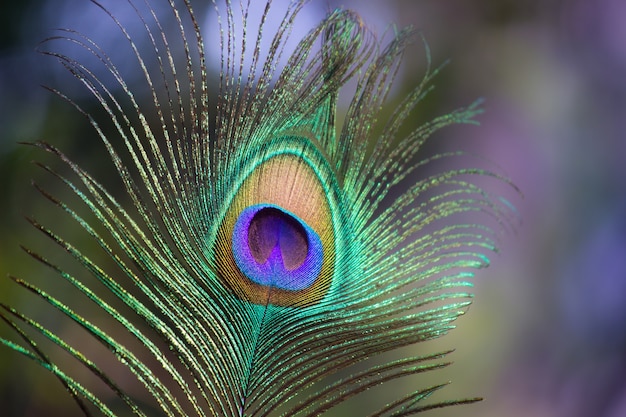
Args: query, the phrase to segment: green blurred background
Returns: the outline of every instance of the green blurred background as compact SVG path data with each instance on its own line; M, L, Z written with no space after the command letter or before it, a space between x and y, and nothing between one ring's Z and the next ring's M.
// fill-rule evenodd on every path
M436 0L348 1L313 0L303 13L303 21L312 24L330 8L343 5L357 10L369 26L382 36L391 25L418 27L429 43L435 64L451 59L435 83L438 87L424 109L427 114L446 112L484 96L486 100L480 127L455 127L436 136L444 149L465 149L493 162L521 189L525 197L514 199L522 221L516 233L503 237L501 254L494 257L492 267L477 276L475 302L454 332L439 341L417 347L426 351L455 347L454 364L436 377L454 382L437 398L484 396L486 401L470 406L432 411L431 416L617 417L626 415L626 168L626 3L621 0ZM93 106L85 92L68 82L61 66L35 52L38 43L60 27L77 29L96 36L117 59L115 40L103 14L87 0L23 1L0 5L0 197L0 275L13 274L40 283L53 275L19 250L19 243L42 250L54 260L62 257L23 219L26 214L53 223L62 230L65 221L30 185L31 179L60 195L67 191L30 161L56 163L42 152L16 142L44 140L64 150L88 170L105 178L111 167L94 132L74 109L39 86L46 84L69 93L88 108ZM0 415L9 417L81 415L54 377L5 348L0 348ZM416 84L423 74L424 52L418 42L399 73L396 95ZM0 300L35 311L44 305L3 277L0 281ZM119 2L105 2L124 21L128 7ZM67 235L79 244L82 238L68 226ZM53 314L46 324L60 327ZM7 336L11 331L3 324L0 335Z

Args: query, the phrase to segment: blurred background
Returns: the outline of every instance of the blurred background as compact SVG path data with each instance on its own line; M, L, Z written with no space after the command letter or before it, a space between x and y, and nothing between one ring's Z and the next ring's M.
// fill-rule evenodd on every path
M436 89L424 112L439 115L484 96L486 112L479 117L481 126L454 127L436 136L444 148L463 148L493 163L521 189L524 198L512 197L522 221L515 232L502 237L500 253L493 258L491 267L477 275L474 304L453 333L423 349L456 348L454 364L437 377L453 381L437 398L486 397L480 404L432 411L431 416L618 417L626 415L626 140L626 2L619 0L434 0L356 1L313 0L301 17L303 33L333 7L344 6L357 10L369 26L383 38L394 28L412 25L422 32L429 45L435 65L450 60L435 81ZM35 52L39 41L59 34L54 28L75 29L94 36L113 59L124 61L110 20L90 2L77 0L3 2L0 8L0 197L0 299L13 305L35 309L44 306L3 276L10 274L42 282L52 274L20 251L19 244L46 250L50 245L22 218L27 215L63 223L30 184L31 179L63 196L61 185L30 161L51 162L50 156L17 142L44 140L64 150L90 172L111 172L97 137L79 113L39 85L57 87L88 108L96 106L85 91L70 83L61 65ZM4 416L81 415L54 377L0 346L0 414ZM393 95L402 94L421 80L425 63L424 50L419 41L401 69ZM137 18L126 21L127 5L114 1L106 3L127 27L138 23ZM136 74L121 68L131 86ZM11 330L2 325L0 335L8 336ZM204 16L206 6L198 5L198 16ZM201 21L210 26L210 17Z

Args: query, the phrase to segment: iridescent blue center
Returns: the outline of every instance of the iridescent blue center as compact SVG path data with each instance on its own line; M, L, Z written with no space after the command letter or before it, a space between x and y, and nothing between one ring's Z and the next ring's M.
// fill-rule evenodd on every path
M276 287L281 289L294 291L306 289L313 284L321 271L323 256L322 244L319 235L303 221L295 215L277 206L269 204L251 205L243 210L235 223L232 238L232 249L235 261L240 271L252 281L260 285Z

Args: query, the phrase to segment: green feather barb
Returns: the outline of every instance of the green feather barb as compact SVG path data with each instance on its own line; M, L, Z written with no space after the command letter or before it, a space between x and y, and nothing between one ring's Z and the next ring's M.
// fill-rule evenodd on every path
M77 276L27 248L27 253L77 290L79 295L67 303L22 279L12 279L86 332L114 356L118 366L134 377L147 395L139 398L87 353L81 343L69 342L9 305L1 304L0 316L15 331L18 341L0 339L3 345L33 360L58 378L86 414L155 416L155 407L165 416L320 416L374 387L445 367L446 352L394 359L382 354L445 335L469 304L472 272L489 264L486 255L495 250L494 234L488 226L460 221L465 215L486 214L506 223L511 207L468 180L475 176L500 176L480 169L445 170L414 179L421 168L455 156L450 153L421 158L422 145L436 131L451 124L472 123L481 110L477 102L408 130L406 122L427 93L438 70L428 66L424 80L390 113L385 106L401 59L415 36L412 30L400 30L387 45L380 45L355 12L333 10L297 44L284 66L280 66L294 22L306 2L292 2L284 12L276 33L268 33L264 25L276 6L267 3L258 33L248 33L248 7L239 13L230 3L214 5L220 37L210 42L223 50L218 78L209 69L204 33L188 1L169 1L168 20L177 29L167 33L161 16L147 2L141 8L129 1L140 24L142 39L96 1L103 14L117 25L130 50L149 100L142 100L110 56L86 35L68 30L44 43L43 53L60 62L96 100L105 116L100 118L57 89L50 89L85 115L102 141L122 187L113 193L54 146L41 142L33 145L59 157L66 173L41 165L70 189L78 202L68 205L41 187L36 188L95 242L107 261L71 244L60 231L31 219L30 223L71 256L83 271ZM416 388L389 402L373 403L369 415L398 417L473 400L425 402L442 384ZM101 397L71 369L80 363L121 401ZM76 364L65 367L51 360L35 340L39 338L67 353ZM358 82L342 123L338 123L338 95L351 79ZM66 41L91 56L89 65L53 47ZM98 315L84 317L77 307L84 302L94 305ZM104 315L124 330L114 332L98 325ZM271 40L268 50L262 48L264 38Z

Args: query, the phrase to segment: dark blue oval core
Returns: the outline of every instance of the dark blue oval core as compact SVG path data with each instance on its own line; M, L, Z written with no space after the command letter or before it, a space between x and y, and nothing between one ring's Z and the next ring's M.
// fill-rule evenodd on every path
M313 284L321 271L323 258L323 248L319 235L296 215L272 204L251 205L242 211L234 226L232 238L232 250L236 264L243 274L257 284L295 291L306 289Z

